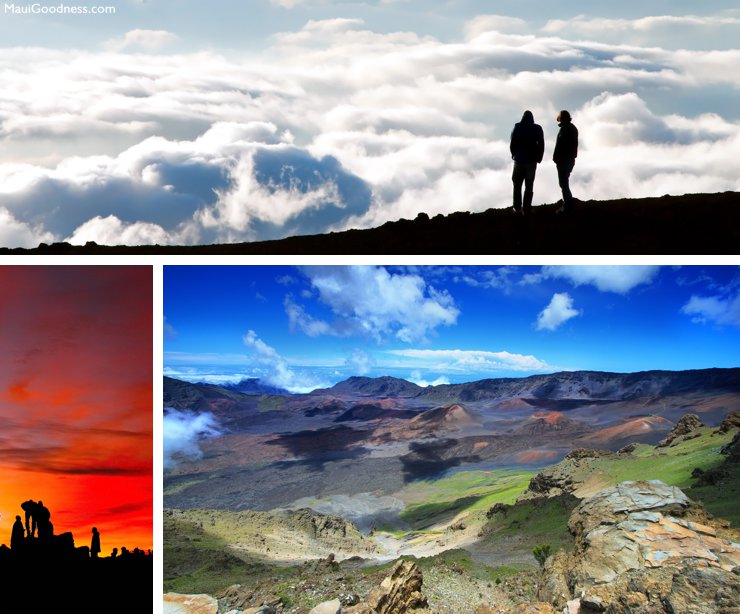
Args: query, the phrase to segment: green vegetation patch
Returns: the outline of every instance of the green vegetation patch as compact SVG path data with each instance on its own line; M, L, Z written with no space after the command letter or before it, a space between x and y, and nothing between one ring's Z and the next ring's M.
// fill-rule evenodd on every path
M492 515L483 530L487 541L506 543L511 547L511 538L516 537L516 550L529 553L535 546L542 543L550 544L553 552L561 548L570 549L574 540L566 527L572 511L581 500L568 494L563 496L523 501L518 503Z
M207 593L214 594L235 583L243 582L245 578L265 573L267 568L262 564L243 556L237 556L222 539L207 532L197 523L174 518L173 514L165 509L163 527L163 570L164 590L187 594Z
M264 395L259 397L258 406L258 411L262 412L262 413L279 410L283 409L288 397L284 395Z
M206 480L199 479L201 480L188 480L169 484L164 487L163 494L166 495L172 495L180 493L184 491L188 488L198 484Z
M693 484L692 471L698 467L706 471L715 468L723 463L726 457L720 453L720 449L732 440L734 433L711 435L715 428L705 427L698 430L702 436L682 441L674 446L661 448L645 445L638 445L631 455L620 455L620 459L606 458L593 459L591 463L592 468L603 473L615 484L623 481L646 480L659 480L669 485L687 488Z
M534 473L523 470L500 469L488 471L463 471L440 479L415 482L407 486L396 496L407 501L412 501L400 515L401 519L415 529L427 527L449 520L461 512L487 509L497 503L513 503L526 488Z

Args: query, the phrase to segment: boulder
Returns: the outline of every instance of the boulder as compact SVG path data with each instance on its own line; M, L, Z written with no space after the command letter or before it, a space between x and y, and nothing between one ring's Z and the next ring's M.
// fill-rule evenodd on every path
M333 600L324 602L319 604L310 610L309 614L341 614L342 610L342 606L339 599L335 599Z

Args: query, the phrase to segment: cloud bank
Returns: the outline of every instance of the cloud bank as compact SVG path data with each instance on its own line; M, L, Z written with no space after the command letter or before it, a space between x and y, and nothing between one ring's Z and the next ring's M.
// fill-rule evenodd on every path
M559 195L554 167L548 164L556 129L556 110L569 108L583 138L572 182L575 195L584 200L740 189L734 162L740 154L740 120L734 101L740 77L726 67L740 64L740 49L712 49L710 33L681 50L659 45L670 39L609 38L608 32L676 32L675 28L690 28L693 34L736 27L736 17L682 18L679 22L660 16L634 22L611 20L609 26L583 17L551 22L540 30L514 18L486 15L470 20L461 39L449 42L409 32L373 32L357 19L310 20L302 29L275 34L269 48L247 55L220 55L214 52L165 53L173 34L155 30L132 31L100 53L32 48L6 48L0 63L5 85L0 96L0 215L4 245L27 247L46 240L185 244L254 240L378 225L393 219L508 206L510 193L508 134L524 108L530 108L546 130L546 160L538 174L535 202L552 202Z
M422 366L436 372L457 371L495 372L504 370L530 372L546 372L559 369L531 355L514 354L506 351L495 352L479 350L457 350L405 349L407 350L388 350L389 354L410 360L399 366L418 367Z

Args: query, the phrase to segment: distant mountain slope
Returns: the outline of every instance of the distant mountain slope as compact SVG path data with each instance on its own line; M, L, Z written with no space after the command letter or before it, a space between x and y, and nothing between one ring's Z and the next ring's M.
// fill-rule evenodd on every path
M317 389L311 394L324 394L341 395L364 396L377 398L384 397L416 397L425 389L415 384L402 379L387 376L374 378L354 376L327 389Z
M312 254L651 254L735 254L740 243L740 192L713 193L647 198L578 202L571 216L557 214L558 204L536 206L529 221L516 216L510 207L490 209L481 213L457 212L446 216L438 215L431 218L423 212L414 220L398 220L372 229L347 231L321 235L301 236L262 242L192 246L103 246L92 243L82 246L73 246L66 243L42 244L36 249L0 249L0 254L38 253L43 254ZM505 206L508 196L492 195L492 205Z
M234 384L221 384L220 387L245 394L290 394L286 389L263 383L259 378L246 378Z
M577 406L581 402L597 400L625 400L658 395L675 395L706 390L715 392L719 390L740 392L740 368L676 371L648 371L628 374L588 371L564 372L520 378L489 379L461 384L430 386L419 395L421 399L439 402L470 401L519 398L532 399L555 399L572 401L572 405Z
M612 401L710 391L740 392L740 368L676 371L649 371L633 373L618 373L587 371L562 372L518 378L487 379L459 384L445 384L423 388L405 380L391 377L370 378L366 377L352 377L328 389L315 390L312 394L379 397L416 398L427 401L450 403L492 400L526 399L529 406L546 406L548 400L556 399L574 407L600 400Z

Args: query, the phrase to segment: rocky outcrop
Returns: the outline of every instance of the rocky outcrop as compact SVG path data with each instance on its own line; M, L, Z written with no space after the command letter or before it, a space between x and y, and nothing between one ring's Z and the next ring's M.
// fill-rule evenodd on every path
M719 427L715 433L720 433L722 434L727 433L734 428L740 428L740 411L733 411L728 414L722 422Z
M705 426L697 414L686 414L678 421L665 438L656 445L657 448L664 447L677 444L680 438L686 439L686 436L690 434L697 429Z
M571 514L569 529L576 539L573 554L560 551L546 562L538 597L560 608L580 608L580 612L713 612L729 614L740 601L740 580L735 572L740 568L740 545L719 536L716 528L701 507L690 500L680 489L655 481L643 482L626 482L603 490L582 502Z
M433 614L428 608L427 598L421 592L423 581L422 572L414 562L400 560L394 566L389 576L384 579L379 587L372 589L363 603L342 610L343 613L352 614Z
M575 493L584 483L585 476L589 476L593 473L588 469L592 463L602 458L618 458L617 454L606 450L576 448L569 452L560 463L545 468L531 479L527 491L520 496L518 500L526 500L544 497L556 497ZM582 477L573 479L577 475Z

